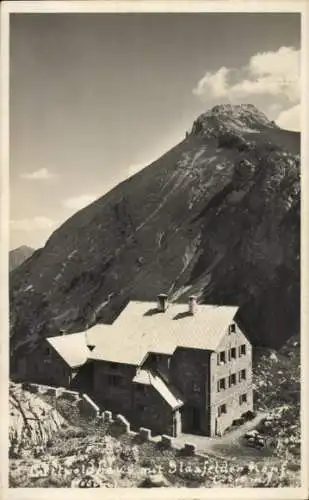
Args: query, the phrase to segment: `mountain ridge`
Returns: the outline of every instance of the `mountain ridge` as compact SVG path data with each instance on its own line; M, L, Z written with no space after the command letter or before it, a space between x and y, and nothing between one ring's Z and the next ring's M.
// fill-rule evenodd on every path
M217 126L215 133L205 125L205 113L194 122L191 133L181 142L156 161L71 217L51 235L44 248L38 251L11 276L11 343L13 355L34 346L41 337L59 333L59 329L75 331L97 322L112 322L130 299L152 300L159 292L167 292L172 300L185 300L190 293L197 293L201 302L218 303L237 303L240 307L239 322L251 340L260 345L279 345L299 329L299 257L300 175L299 134L282 130L253 108L242 108L247 122L239 132L239 107L227 126ZM208 112L207 120L214 115L224 123L226 113L233 116L233 107ZM206 133L195 125L199 118L206 128ZM249 122L255 127L247 131ZM230 126L236 119L237 127Z
M23 262L30 258L35 251L35 249L29 246L25 245L22 245L18 247L9 251L9 271L11 271L16 268L20 266Z

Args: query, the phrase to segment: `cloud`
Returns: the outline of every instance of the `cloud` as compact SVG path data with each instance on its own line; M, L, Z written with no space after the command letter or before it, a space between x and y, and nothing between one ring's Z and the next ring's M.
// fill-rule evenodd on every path
M258 53L251 57L247 64L239 69L235 69L222 67L214 73L207 72L201 79L193 90L193 94L197 96L202 100L211 98L216 99L227 99L231 101L236 101L255 96L267 95L293 103L298 103L300 98L300 51L292 47L281 47L277 51Z
M42 168L38 170L30 173L24 173L19 176L22 178L28 180L48 180L55 177L55 174L49 172L47 168Z
M227 78L230 70L226 67L222 67L215 73L207 72L202 79L198 82L197 86L193 89L193 93L198 96L202 97L210 91L215 98L226 97L228 90L228 82Z
M49 218L42 216L36 216L32 218L26 219L11 220L10 223L12 230L29 232L34 231L49 229L53 228L57 222Z
M289 79L300 73L300 51L292 47L285 47L283 46L275 52L265 52L254 55L249 62L249 68L252 75L260 76L263 75L274 75L281 76Z
M281 128L294 131L300 131L301 127L301 111L299 103L298 105L292 107L292 108L285 110L281 112L276 120L276 122Z
M90 204L98 198L98 196L93 194L83 194L78 196L69 198L64 200L62 203L65 207L71 209L75 210L79 210L85 207Z

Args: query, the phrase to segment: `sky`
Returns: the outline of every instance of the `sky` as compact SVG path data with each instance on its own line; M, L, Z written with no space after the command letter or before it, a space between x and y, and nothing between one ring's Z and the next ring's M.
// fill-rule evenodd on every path
M10 249L26 244L35 248L43 246L50 234L74 213L105 193L118 183L152 162L182 140L197 116L219 103L253 103L283 128L300 131L300 14L250 13L215 13L49 14L11 14L10 29Z

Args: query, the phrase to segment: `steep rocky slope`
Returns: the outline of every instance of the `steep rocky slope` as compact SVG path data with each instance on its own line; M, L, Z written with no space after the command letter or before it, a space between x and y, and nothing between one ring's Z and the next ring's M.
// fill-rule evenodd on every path
M9 393L10 418L9 421L9 456L12 458L23 455L40 453L41 448L45 449L48 442L54 438L62 428L62 430L68 429L68 424L55 408L46 403L40 398L24 390L18 385L11 383Z
M17 268L18 267L32 255L35 251L34 249L28 246L24 245L10 251L9 254L9 271L13 271L12 270Z
M240 304L239 321L253 342L260 345L279 346L299 329L299 269L300 175L299 134L280 129L251 105L216 107L199 117L183 141L155 162L73 216L51 235L44 248L35 252L23 265L11 273L11 344L13 357L20 350L31 349L41 336L58 334L59 330L74 331L96 322L111 322L131 298L153 299L158 292L167 292L172 300L185 298L192 293L197 293L202 302Z

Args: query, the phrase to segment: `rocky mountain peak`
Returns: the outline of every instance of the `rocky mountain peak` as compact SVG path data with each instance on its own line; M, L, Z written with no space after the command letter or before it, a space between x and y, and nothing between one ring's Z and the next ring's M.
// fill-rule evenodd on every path
M299 328L300 183L299 134L281 129L271 122L252 105L220 105L198 117L190 135L152 164L116 187L69 219L53 233L45 245L10 274L10 296L11 366L12 372L18 359L34 348L42 337L58 335L60 330L75 332L97 323L111 323L130 300L151 300L165 290L171 300L186 300L190 294L198 295L204 304L239 304L238 319L240 326L255 345L279 346Z
M221 134L226 133L234 133L238 134L259 132L265 128L279 129L275 122L269 120L266 115L259 110L252 104L240 104L236 105L228 104L222 104L215 106L206 112L200 115L194 123L191 134L196 135L204 135L208 137L217 137Z

